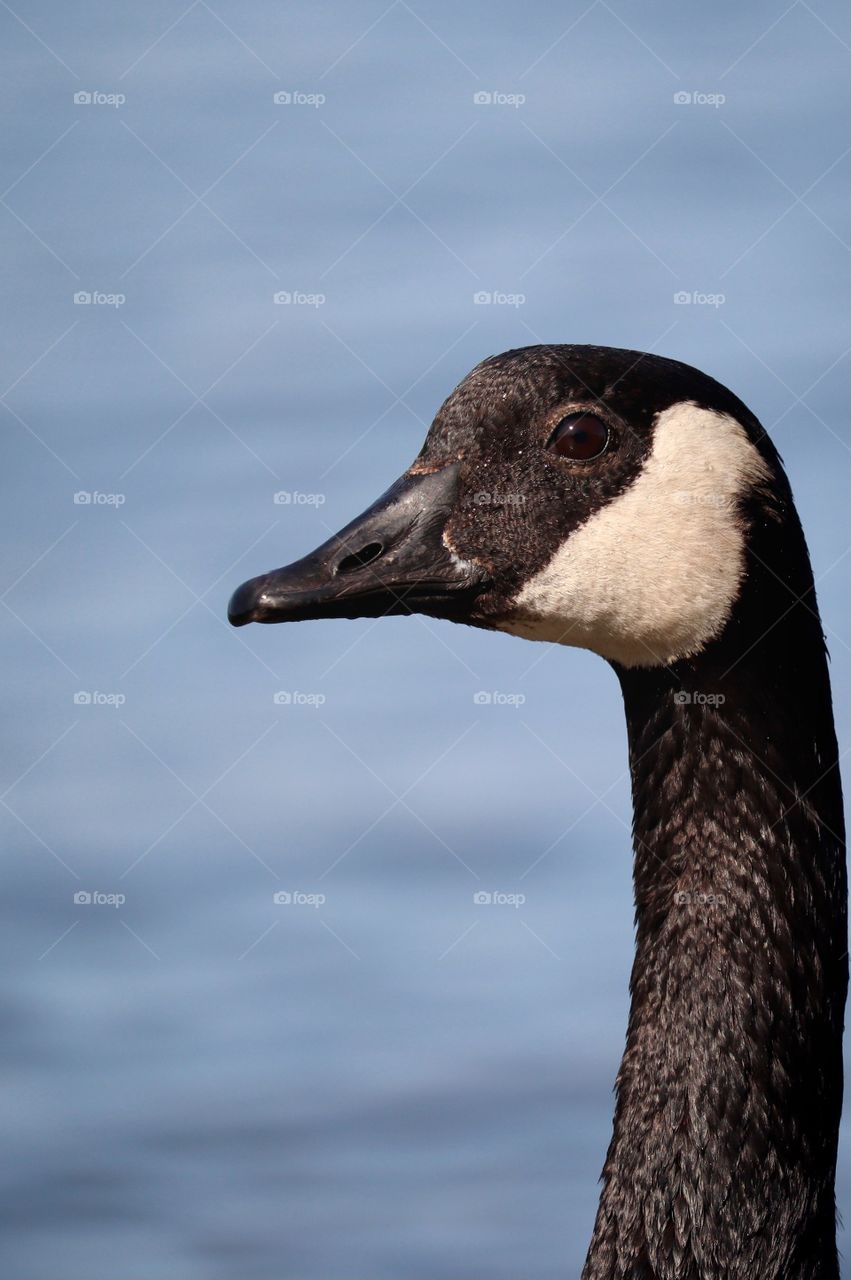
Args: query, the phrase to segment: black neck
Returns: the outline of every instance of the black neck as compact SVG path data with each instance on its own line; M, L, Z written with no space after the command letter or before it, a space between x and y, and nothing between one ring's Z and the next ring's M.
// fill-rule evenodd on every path
M633 792L637 939L627 1046L618 1077L614 1133L604 1169L602 1198L583 1280L827 1280L838 1275L835 1235L834 1176L842 1091L841 1041L847 978L846 887L840 785L824 649L811 588L801 602L763 584L760 593L747 593L733 625L698 659L662 669L618 672L625 698Z

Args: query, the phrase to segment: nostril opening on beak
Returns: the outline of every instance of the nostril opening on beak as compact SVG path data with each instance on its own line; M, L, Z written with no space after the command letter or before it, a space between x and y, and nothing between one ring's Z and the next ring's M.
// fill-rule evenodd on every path
M379 542L371 542L358 551L343 558L336 567L336 574L343 574L365 566L378 558L384 550L383 544Z

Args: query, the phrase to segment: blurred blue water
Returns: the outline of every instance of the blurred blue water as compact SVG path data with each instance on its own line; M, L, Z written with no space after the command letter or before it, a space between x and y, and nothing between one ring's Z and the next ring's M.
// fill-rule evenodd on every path
M848 741L847 533L843 497L849 451L841 326L843 90L839 5L571 6L382 2L293 9L266 2L63 6L50 0L3 12L4 206L6 509L10 532L1 549L9 670L0 816L7 853L2 936L4 1273L23 1280L351 1280L548 1279L577 1274L590 1234L626 1017L632 939L627 761L616 681L598 659L418 619L229 631L225 600L239 580L302 554L373 499L411 459L440 400L484 354L537 341L588 341L658 350L701 366L740 393L768 427L785 457L810 541L832 656L840 736ZM838 1199L851 1203L851 1136L845 1128ZM522 906L476 906L477 891L525 895ZM121 906L74 903L79 891L125 895ZM480 290L525 296L522 305L473 303ZM78 291L124 295L123 305L73 303ZM523 695L521 706L476 702L477 691ZM274 903L273 893L325 895L320 905ZM323 303L274 304L275 292L324 295ZM124 94L123 104L73 103L78 93ZM473 94L525 95L525 103L476 105ZM321 105L273 103L279 93L325 95ZM725 299L676 305L677 291ZM75 505L75 492L123 498Z

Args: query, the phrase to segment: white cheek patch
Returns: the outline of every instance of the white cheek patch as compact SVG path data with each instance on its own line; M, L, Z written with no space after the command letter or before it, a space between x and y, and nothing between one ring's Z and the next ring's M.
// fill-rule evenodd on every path
M528 638L588 648L625 666L659 666L695 654L723 629L736 601L745 570L745 534L737 503L754 486L770 479L770 471L740 424L731 416L682 401L662 412L656 420L652 451L631 488L599 510L560 547L549 563L526 584L514 602L516 616L499 628Z

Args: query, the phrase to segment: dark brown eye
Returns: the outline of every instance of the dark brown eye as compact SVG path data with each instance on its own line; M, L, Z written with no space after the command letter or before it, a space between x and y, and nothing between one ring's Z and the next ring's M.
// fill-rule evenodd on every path
M605 422L594 414L586 412L576 412L566 416L559 422L551 436L547 446L548 450L565 459L579 461L589 461L601 455L606 449L609 439L609 430Z

